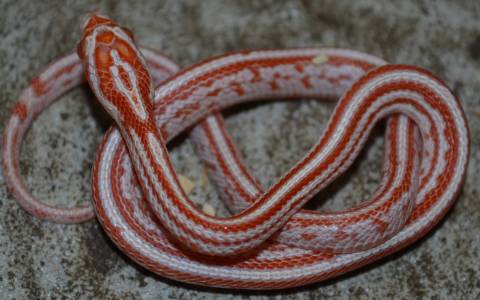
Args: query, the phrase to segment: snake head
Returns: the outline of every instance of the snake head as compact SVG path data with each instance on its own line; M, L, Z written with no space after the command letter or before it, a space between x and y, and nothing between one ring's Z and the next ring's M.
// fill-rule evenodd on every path
M85 56L86 48L85 50L86 43L85 41L87 36L91 35L95 28L101 25L120 28L124 33L128 35L131 40L134 41L134 37L132 32L128 28L119 26L117 23L105 16L98 14L92 14L84 21L81 31L82 30L81 42L80 42L78 47L77 52L80 58L82 58Z
M78 54L84 64L87 80L95 94L101 103L117 122L128 120L137 120L146 121L153 113L153 84L144 57L136 46L131 32L110 19L93 13L83 25L82 37L78 47Z

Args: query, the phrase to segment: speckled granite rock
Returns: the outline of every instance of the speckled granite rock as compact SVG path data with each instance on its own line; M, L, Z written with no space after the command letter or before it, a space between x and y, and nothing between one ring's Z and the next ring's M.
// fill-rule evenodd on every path
M95 1L4 1L0 3L0 132L4 127L10 109L21 90L40 68L61 54L73 50L79 37L79 24L86 12L97 10L114 18L133 29L141 43L161 50L184 66L229 50L260 48L327 45L352 48L374 54L396 63L416 64L430 69L444 79L463 100L470 123L473 140L472 158L466 183L459 201L443 223L425 238L406 250L371 266L327 282L287 291L267 293L251 293L200 288L162 279L135 265L115 248L95 221L73 226L58 225L33 219L17 206L7 192L0 174L0 299L68 298L135 299L247 298L304 299L327 297L371 299L398 298L478 299L480 295L480 257L479 147L480 118L474 114L480 107L480 1L394 1L290 1L140 1L132 6L112 0L99 4ZM22 151L22 171L35 195L56 204L73 205L90 199L90 169L95 150L107 123L93 111L89 90L79 88L51 107L38 120L28 135ZM304 154L320 135L333 106L311 101L247 106L228 117L228 124L248 163L265 184L270 184ZM352 172L316 199L310 207L335 209L352 205L373 191L379 180L379 161L382 151L382 137L377 134ZM188 140L172 148L176 169L195 180L200 180L202 169ZM199 204L208 196L212 205L224 212L211 186L197 186L192 195Z

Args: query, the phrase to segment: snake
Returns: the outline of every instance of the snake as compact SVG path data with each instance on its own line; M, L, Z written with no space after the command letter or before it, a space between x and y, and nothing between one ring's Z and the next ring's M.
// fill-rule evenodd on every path
M2 167L8 188L19 204L33 216L59 223L79 223L96 217L106 233L121 251L138 264L161 276L196 285L241 289L281 289L300 286L332 278L374 262L411 244L425 235L442 219L455 202L464 182L470 148L469 130L461 103L440 78L419 67L389 64L380 58L353 50L332 48L304 48L232 52L208 59L182 70L172 61L154 50L137 46L132 32L104 16L94 14L84 24L78 50L55 61L37 75L22 93L14 107L3 136ZM92 172L93 204L70 208L51 206L33 196L22 179L19 169L19 154L23 137L37 115L62 95L87 80L96 97L115 122L100 142ZM227 130L221 111L241 103L259 100L281 100L296 101L307 98L337 102L323 134L307 154L270 187L264 187L247 166ZM324 212L301 209L306 203L349 169L364 146L373 128L386 119L385 144L381 183L369 198L358 205L341 211ZM186 130L231 216L221 217L208 215L198 208L181 187L165 144Z

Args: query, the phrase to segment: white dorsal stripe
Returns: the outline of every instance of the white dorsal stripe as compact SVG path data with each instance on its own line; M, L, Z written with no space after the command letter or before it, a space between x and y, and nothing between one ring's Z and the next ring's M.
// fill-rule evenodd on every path
M119 92L121 92L128 101L131 107L134 112L142 121L146 121L148 116L145 107L143 103L144 99L143 99L138 87L138 81L134 71L130 64L121 59L117 51L114 48L110 53L114 61L114 65L110 67L110 71L115 85ZM119 68L123 68L127 74L130 82L131 82L132 88L128 89L124 84L120 77Z

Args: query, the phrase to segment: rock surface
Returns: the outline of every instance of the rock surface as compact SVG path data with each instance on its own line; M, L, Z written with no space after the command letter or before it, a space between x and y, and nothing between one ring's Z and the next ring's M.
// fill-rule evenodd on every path
M478 299L480 295L480 226L479 143L480 118L475 113L480 107L480 1L376 1L372 0L350 1L138 1L134 4L112 0L98 1L4 1L0 3L0 133L17 96L39 69L60 55L73 50L79 38L79 27L86 13L95 10L112 17L133 30L141 44L158 49L184 66L229 50L307 46L331 46L352 48L382 57L391 62L413 64L428 68L445 80L463 102L471 127L472 155L465 187L455 206L444 222L425 238L403 251L375 264L330 281L280 292L246 292L200 288L160 278L139 267L120 253L104 234L96 221L70 226L42 222L26 214L7 193L3 178L0 173L0 293L2 299L160 299L238 299L313 299L331 296L340 298L371 299L397 298ZM73 205L90 199L90 170L95 150L108 123L93 111L88 90L84 87L74 90L40 116L28 134L22 150L22 172L35 195L51 203ZM228 116L229 128L249 164L265 185L271 184L301 157L318 138L332 109L331 105L310 100L292 103L279 102L244 107ZM379 163L383 144L381 134L377 134L350 174L318 197L310 207L333 209L351 206L372 193L380 179ZM196 182L201 181L203 170L192 150L191 144L187 140L172 148L176 169ZM219 213L225 213L211 185L197 184L191 197L201 206L205 198Z

